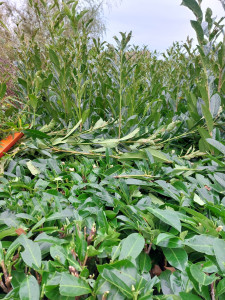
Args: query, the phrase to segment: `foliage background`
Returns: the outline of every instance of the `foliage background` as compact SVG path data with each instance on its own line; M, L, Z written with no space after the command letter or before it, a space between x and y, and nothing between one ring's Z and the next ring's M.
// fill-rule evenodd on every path
M7 94L5 81L0 85L1 113L1 131L3 135L20 130L24 132L25 137L19 145L1 159L0 166L0 226L1 298L8 299L141 299L223 299L225 294L224 284L225 246L224 222L225 176L224 114L225 96L225 48L219 37L224 37L223 20L214 19L210 8L204 13L196 0L185 0L181 3L193 12L192 26L196 32L198 43L196 48L188 38L184 44L174 43L161 57L145 48L131 46L131 33L121 33L115 40L116 46L110 45L93 35L93 28L89 15L90 11L81 10L76 1L31 1L25 10L34 21L31 29L23 20L11 34L4 26L2 36L11 43L16 40L16 58L13 95ZM7 25L3 12L3 25Z

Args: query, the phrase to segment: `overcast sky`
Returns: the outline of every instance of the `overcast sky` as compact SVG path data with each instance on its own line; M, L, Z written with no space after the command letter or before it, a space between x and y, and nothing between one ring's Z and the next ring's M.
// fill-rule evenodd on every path
M132 30L133 34L132 43L139 45L148 45L149 49L154 50L162 51L172 45L173 41L185 41L187 36L194 37L196 36L190 24L190 20L195 18L189 9L180 5L182 1L180 0L122 0L122 3L112 7L110 10L105 9L105 16L107 24L107 32L104 38L109 42L113 42L113 36L118 34L120 31L125 32ZM225 12L219 0L203 0L203 8L205 9L209 6L213 11L215 16L221 17L225 15Z

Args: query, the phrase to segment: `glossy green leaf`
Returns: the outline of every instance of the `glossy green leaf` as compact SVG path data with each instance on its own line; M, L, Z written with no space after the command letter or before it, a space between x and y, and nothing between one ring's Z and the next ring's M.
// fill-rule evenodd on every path
M167 260L170 264L172 266L175 268L181 270L179 271L184 271L187 265L188 259L188 258L187 254L185 250L181 248L173 249L169 248L165 248L164 247L163 252Z
M141 235L137 233L132 233L134 234L130 234L127 238L122 241L122 245L120 254L119 259L120 260L130 257L133 259L137 258L137 257L141 252L143 249L145 244L145 240Z
M19 295L21 300L39 300L40 298L40 290L39 285L35 277L31 275L30 276L26 276L26 277L22 282L19 289Z
M156 245L161 247L168 248L181 248L183 243L181 239L171 234L167 233L160 233L157 237L155 241L154 241Z
M215 94L211 97L210 104L210 111L212 115L212 116L214 119L217 115L219 111L221 104L221 99L219 95L220 94Z
M189 299L194 300L201 300L201 298L196 295L195 295L191 293L180 292L180 294L179 294L181 298L181 300L191 300Z
M29 161L26 163L28 168L32 175L36 176L36 175L40 174L40 170L33 165L32 162L33 161Z
M201 23L197 21L192 20L191 23L191 24L197 35L197 36L199 43L202 43L204 39L204 34L203 30L201 26Z
M146 273L150 271L152 266L151 260L149 254L145 253L146 252L141 252L141 253L138 257L137 259L141 273Z
M221 295L225 294L225 278L222 278L224 279L220 280L216 288L216 293L217 297L221 296Z
M215 239L213 243L213 248L218 265L220 269L223 273L225 276L225 241L221 239Z
M49 56L51 61L59 72L60 69L60 63L58 58L57 55L54 50L50 49L49 50Z
M213 119L211 113L209 109L206 105L202 105L202 108L203 114L205 118L207 126L209 133L211 133L213 129Z
M104 279L106 280L111 284L119 289L125 296L129 298L132 297L132 292L130 287L124 282L113 273L114 272L110 270L104 269L103 273L101 274Z
M134 138L140 130L138 127L137 129L136 129L127 135L122 138L120 138L120 141L124 141Z
M205 235L196 235L191 238L184 241L185 244L193 249L198 252L204 253L208 255L214 255L213 244L215 240L215 238Z
M27 130L23 130L23 133L28 137L36 138L41 139L48 139L51 137L49 136L43 132L33 129L25 129Z
M221 143L216 140L208 138L207 141L207 142L218 150L225 156L225 146Z
M87 295L92 292L87 282L80 278L76 277L73 276L66 273L63 273L62 276L60 283L60 288L59 286L60 293L62 296L73 297L84 295Z
M50 253L52 258L56 260L61 262L64 265L66 261L67 253L65 249L61 246L57 245L52 245L50 249Z
M29 95L30 103L31 105L34 110L36 110L38 104L38 100L36 96L31 94Z
M26 237L25 235L21 235L19 239L19 243L24 247L24 251L21 254L23 260L29 267L40 268L41 266L41 251L39 245Z
M193 264L190 268L191 273L192 275L197 281L200 285L207 286L214 282L217 278L214 274L210 275L210 276L203 272L201 266L196 264Z
M181 224L180 220L175 211L169 210L153 209L155 208L148 207L147 210L159 219L165 223L173 227L180 232L181 232Z
M7 88L5 83L0 83L0 99L2 99L5 95Z

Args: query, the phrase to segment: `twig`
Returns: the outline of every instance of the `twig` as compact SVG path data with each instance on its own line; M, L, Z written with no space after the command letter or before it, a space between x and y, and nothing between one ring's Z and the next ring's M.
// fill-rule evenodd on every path
M11 283L12 277L8 275L8 274L4 261L3 262L2 260L1 265L3 272L5 280L5 286L7 287L8 293L11 288Z
M40 285L42 281L42 277L41 274L40 276L36 270L35 272L36 278L38 282L39 286Z
M145 252L147 254L149 254L151 250L152 246L152 244L151 242Z
M65 150L53 147L54 148L50 148L48 149L52 150L56 152L60 152L69 153L77 155L92 156L102 157L106 157L106 155L97 153L80 152L79 151ZM110 155L108 156L112 158L119 159L120 157L121 156Z
M75 261L76 261L76 255L77 257L75 250L73 249L72 248L71 253L72 255Z
M223 72L223 68L220 68L219 76L218 91L220 94L222 87L222 82Z
M87 233L87 229L88 228L84 227L84 238L86 241Z
M82 266L85 267L88 259L88 255L86 253L85 258L83 262Z
M93 240L94 237L96 233L96 227L95 222L92 227L91 231L87 239L88 247L90 245Z
M1 265L5 279L5 282L7 280L8 276L7 269L6 269L4 261L3 262L2 260Z
M107 291L103 294L102 299L102 300L106 300L109 293L109 291Z
M211 285L211 298L212 300L216 300L215 296L215 292L214 281Z
M0 280L0 286L5 293L7 294L8 292L8 290L4 284L2 280Z
M80 225L76 224L77 231L79 238L80 236L80 231L79 226Z
M73 266L69 266L69 271L71 274L72 275L75 277L79 278L79 273Z
M3 262L2 260L1 265L3 271L5 284L3 282L1 278L0 281L0 286L6 294L7 293L11 290L11 283L12 277L9 275L8 274L7 268L6 267L4 261Z

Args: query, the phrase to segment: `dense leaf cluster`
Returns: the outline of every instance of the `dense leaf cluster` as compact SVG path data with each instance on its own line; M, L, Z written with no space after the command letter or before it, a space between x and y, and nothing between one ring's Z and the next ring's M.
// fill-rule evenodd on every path
M197 34L198 42L196 50L189 39L183 46L176 43L165 53L160 56L145 49L130 46L131 34L121 33L121 39L115 37L116 47L90 38L89 31L90 22L85 22L85 11L78 10L76 1L54 1L48 6L45 1L30 1L31 8L46 26L49 38L44 45L35 33L28 42L21 33L18 66L18 79L16 96L12 98L5 96L6 86L3 82L0 86L0 98L10 119L2 123L2 132L22 130L25 136L21 144L0 160L0 261L2 272L0 277L1 297L5 299L37 300L42 299L102 299L131 299L136 300L167 299L183 300L190 299L223 300L225 296L225 149L224 141L225 71L225 53L224 42L218 42L219 35L224 38L222 20L213 19L211 8L203 14L199 1L185 0L181 3L192 10L197 20L190 21ZM40 14L44 7L46 14Z
M0 192L2 212L0 216L1 222L1 249L2 266L6 268L5 279L11 278L5 288L10 292L6 299L20 295L20 299L26 299L31 291L33 299L45 296L49 299L59 299L63 296L72 297L89 294L90 299L106 297L110 299L171 299L161 295L161 291L165 295L171 294L173 299L184 299L191 293L211 300L209 285L214 284L218 296L223 293L225 235L223 230L225 220L224 199L224 163L220 162L220 166L207 159L193 163L172 155L169 163L153 157L147 150L148 160L136 160L130 159L122 163L109 155L96 161L86 158L64 159L48 153L49 158L25 159L18 158L11 161L5 173L5 177L1 179ZM215 145L224 153L225 147L221 144Z

